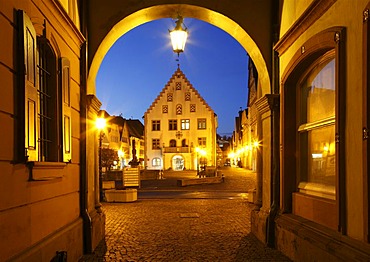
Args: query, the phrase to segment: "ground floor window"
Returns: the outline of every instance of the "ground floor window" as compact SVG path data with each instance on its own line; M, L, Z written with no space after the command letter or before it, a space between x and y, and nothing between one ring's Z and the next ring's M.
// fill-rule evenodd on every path
M152 166L155 167L160 167L161 165L161 159L159 158L153 158L152 161Z
M283 147L282 156L283 173L282 178L282 208L284 213L291 213L335 230L342 230L346 223L341 223L344 212L340 207L345 205L345 188L344 184L345 170L344 161L345 143L345 81L345 42L343 28L330 28L314 36L303 44L301 49L294 54L282 78L282 90L283 102L282 119L283 123L282 134Z
M183 170L184 168L184 160L182 156L177 155L172 158L172 166L173 170L178 171Z

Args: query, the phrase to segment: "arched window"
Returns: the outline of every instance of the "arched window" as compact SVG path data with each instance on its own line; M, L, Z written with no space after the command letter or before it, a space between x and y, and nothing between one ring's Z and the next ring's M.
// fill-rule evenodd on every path
M283 91L282 132L283 149L282 154L283 175L282 183L285 189L282 193L283 200L282 204L284 212L291 212L297 215L334 229L343 229L344 224L341 220L345 213L339 208L345 204L344 191L344 136L345 82L342 76L345 76L343 59L345 55L344 50L343 28L332 28L317 35L306 42L293 58L282 78ZM309 206L315 206L315 208L306 208Z
M155 167L160 167L161 165L161 159L159 158L153 158L152 161L152 166Z
M176 141L177 140L174 139L170 140L170 147L176 147L177 145L176 146Z
M187 139L183 139L182 142L182 147L187 147L186 140Z

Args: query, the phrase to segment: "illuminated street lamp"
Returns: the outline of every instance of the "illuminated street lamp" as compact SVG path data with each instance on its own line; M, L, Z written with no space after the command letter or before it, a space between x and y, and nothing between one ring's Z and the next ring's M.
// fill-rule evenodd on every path
M180 53L184 51L185 46L188 34L186 26L185 28L182 27L183 21L183 17L179 16L178 15L178 20L176 21L176 25L174 29L172 30L170 30L170 35L173 48L173 51L179 55Z
M205 150L198 147L196 147L196 150L195 148L197 155L196 154L197 160L197 176L200 177L199 166L199 155L204 156L206 155L206 151Z
M104 199L104 194L102 185L103 181L102 164L102 141L104 134L104 132L103 131L106 125L106 119L104 118L97 118L96 121L96 127L99 131L99 200L101 203Z

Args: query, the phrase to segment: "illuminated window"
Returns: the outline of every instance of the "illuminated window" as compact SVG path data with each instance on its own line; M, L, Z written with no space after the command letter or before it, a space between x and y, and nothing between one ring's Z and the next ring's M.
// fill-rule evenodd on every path
M206 118L199 118L198 120L197 118L198 128L199 129L206 129Z
M155 167L160 167L161 165L161 159L159 158L153 158L152 161L152 166Z
M27 161L68 162L71 160L71 152L72 148L71 137L71 112L70 89L70 64L68 58L57 58L56 54L48 39L42 36L38 37L31 21L24 11L19 10L18 14L24 30L19 30L19 43L23 45L22 50L23 63L24 67L21 83L23 86L24 97L24 102L20 103L19 111L24 111L24 117L20 117L20 121L24 121L25 128L23 132L19 132L19 141L24 141L22 146L17 153L17 158Z
M335 183L336 179L335 170L335 97L335 65L334 52L329 52L313 64L304 78L299 84L300 102L300 125L298 129L299 136L300 158L300 167L301 175L298 182L303 182L300 187L303 189L307 182L312 183L317 183L332 187L335 193Z
M198 146L202 147L206 147L206 137L198 137Z
M284 98L282 119L283 119L282 137L283 145L282 157L283 173L282 185L285 189L282 195L282 203L286 212L290 211L294 214L336 230L346 224L341 224L339 208L341 199L345 199L345 189L339 186L345 177L344 157L345 133L345 93L346 87L345 74L345 50L346 44L343 36L344 28L332 28L319 33L304 43L301 48L293 57L292 66L286 69L287 74L282 76L282 82Z
M189 130L190 128L190 119L182 119L181 122L181 129L184 130Z

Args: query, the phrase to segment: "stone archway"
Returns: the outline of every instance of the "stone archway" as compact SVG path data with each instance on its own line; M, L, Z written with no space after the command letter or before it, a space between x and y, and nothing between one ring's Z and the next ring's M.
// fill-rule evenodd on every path
M265 94L270 93L271 49L272 44L271 40L272 30L270 12L271 8L271 4L266 1L260 1L264 3L254 3L253 6L243 3L227 3L227 5L217 5L211 1L191 1L193 5L185 4L174 4L169 1L165 4L161 1L153 1L152 6L146 6L140 2L135 5L123 3L118 3L107 6L100 1L91 1L89 10L95 10L89 16L89 26L92 30L89 31L88 41L89 45L89 70L87 84L87 94L96 94L95 80L101 63L107 52L118 39L129 31L142 24L158 19L176 17L179 12L184 17L195 18L209 23L227 32L241 44L255 64L259 75L260 91L257 95L261 97ZM258 26L254 25L258 22Z
M208 0L186 0L181 4L175 4L176 0L122 1L111 1L107 6L102 0L90 0L88 6L88 55L88 65L87 94L95 98L97 104L95 80L100 66L107 52L118 39L129 31L147 22L165 18L176 18L179 13L185 18L194 18L211 24L225 31L237 41L246 51L253 62L258 73L258 79L255 105L256 109L255 121L257 138L261 143L257 151L256 162L257 184L256 204L260 207L253 215L252 231L257 237L265 242L266 238L266 222L272 200L270 194L264 193L262 199L262 188L271 189L272 150L277 148L276 143L278 139L278 114L279 94L272 94L272 78L275 86L278 86L277 77L272 75L273 51L273 35L275 34L273 26L274 1L264 0L256 1L252 4L248 1L241 1L223 2ZM277 158L279 154L276 149L273 153ZM91 147L88 141L86 147ZM275 133L275 140L271 139ZM273 149L271 143L275 142Z

